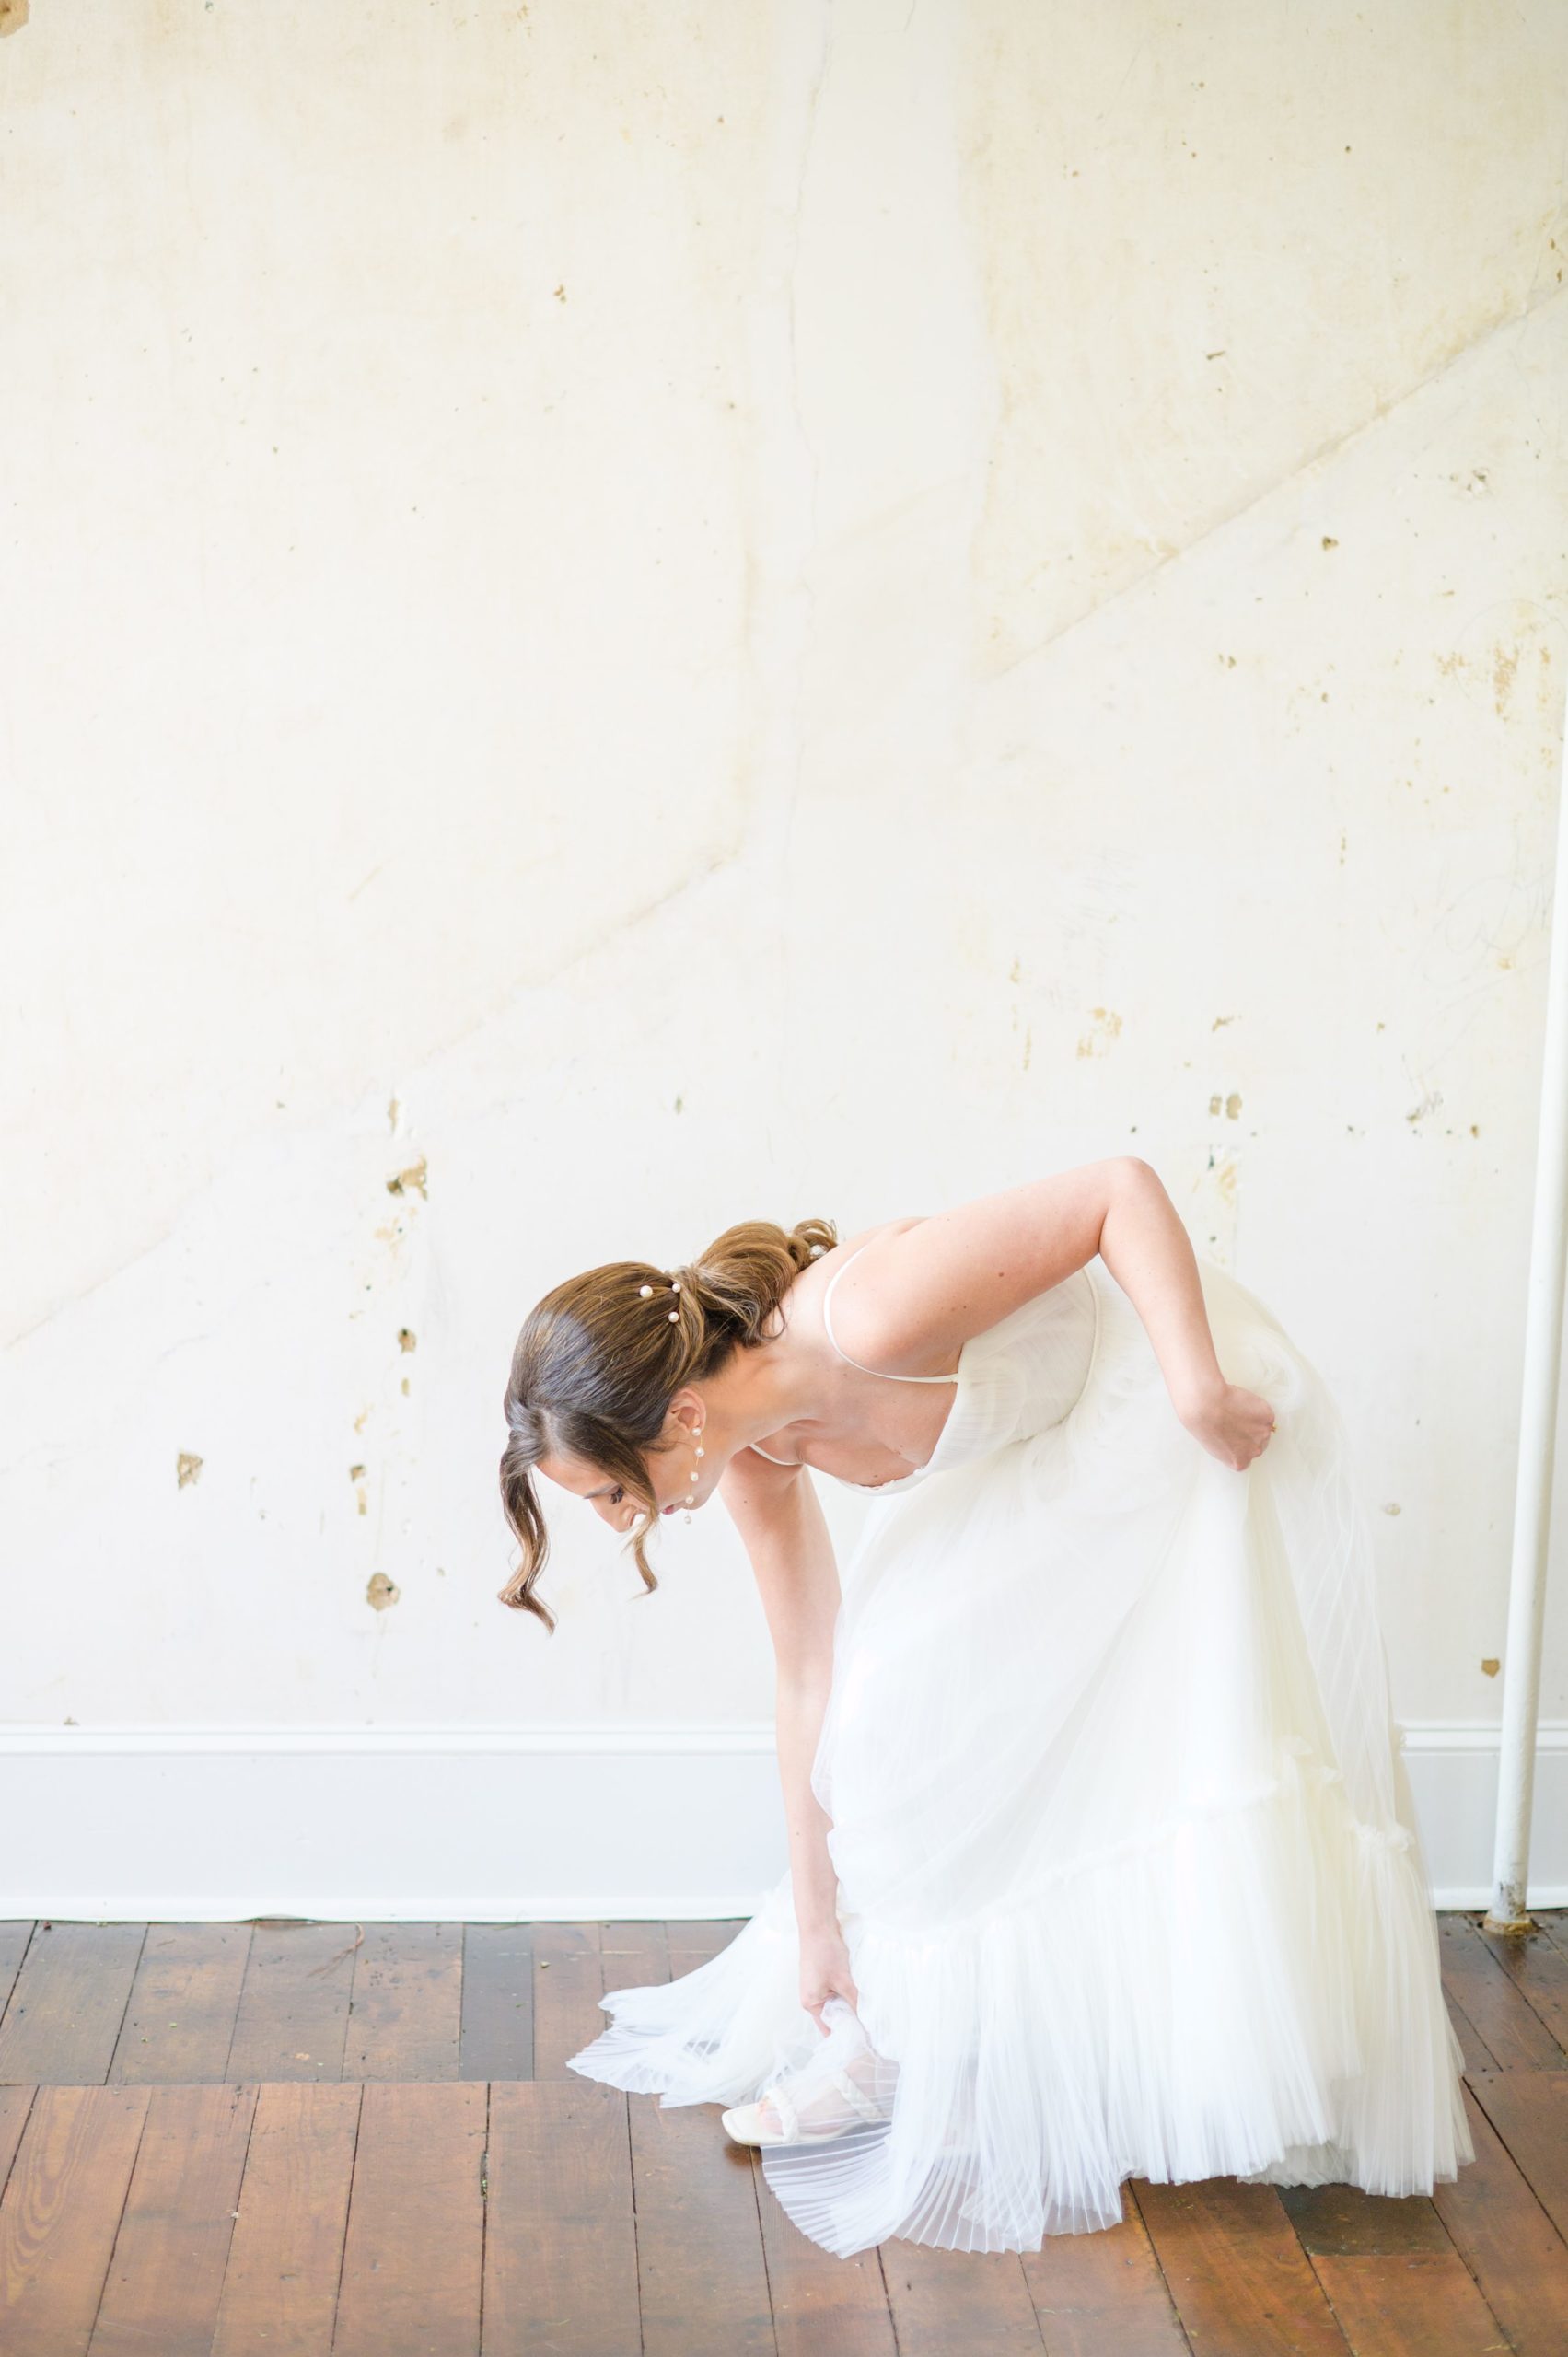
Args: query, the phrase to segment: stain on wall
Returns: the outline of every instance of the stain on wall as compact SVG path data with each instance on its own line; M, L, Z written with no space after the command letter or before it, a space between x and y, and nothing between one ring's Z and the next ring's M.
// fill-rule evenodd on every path
M1307 18L1283 0L1221 16L1165 5L1063 12L984 0L967 10L960 141L996 378L996 404L974 561L976 664L1002 671L1364 428L1483 336L1521 317L1561 284L1553 234L1563 216L1561 94L1568 78L1568 14L1543 5L1513 18L1506 40L1470 0L1430 0L1416 36L1409 14L1333 0Z

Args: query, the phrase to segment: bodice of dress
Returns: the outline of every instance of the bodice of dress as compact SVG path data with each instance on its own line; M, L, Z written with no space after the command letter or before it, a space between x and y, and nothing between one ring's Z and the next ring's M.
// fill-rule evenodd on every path
M956 1372L940 1376L904 1376L862 1366L839 1346L830 1318L832 1288L856 1254L851 1254L835 1273L823 1297L824 1324L830 1344L842 1360L889 1380L951 1383L955 1397L932 1457L907 1475L874 1483L857 1483L837 1475L828 1477L865 1494L885 1496L912 1488L935 1473L970 1462L1062 1421L1080 1398L1087 1381L1099 1329L1099 1295L1090 1263L963 1344Z

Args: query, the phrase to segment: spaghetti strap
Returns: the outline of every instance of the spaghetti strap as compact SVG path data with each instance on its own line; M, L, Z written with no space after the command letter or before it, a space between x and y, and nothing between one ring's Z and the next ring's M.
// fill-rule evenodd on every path
M830 1321L830 1303L833 1291L839 1279L859 1252L866 1248L863 1245L851 1253L830 1278L824 1293L822 1307L823 1322L830 1343L838 1355L847 1363L871 1375L885 1375L887 1379L925 1383L953 1383L959 1379L958 1372L935 1376L903 1376L867 1367L853 1358L838 1344Z

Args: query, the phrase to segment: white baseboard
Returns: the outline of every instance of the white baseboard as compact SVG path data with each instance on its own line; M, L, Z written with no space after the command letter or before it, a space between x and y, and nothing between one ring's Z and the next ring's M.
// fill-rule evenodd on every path
M1501 1730L1494 1723L1423 1722L1404 1724L1402 1747L1437 1907L1471 1910L1491 1906ZM1531 1835L1528 1904L1536 1909L1568 1905L1568 1721L1551 1721L1538 1726Z
M0 1920L231 1922L268 1915L340 1921L684 1920L749 1916L784 1870L787 1855L770 1723L505 1727L0 1727ZM1480 1723L1421 1723L1403 1729L1405 1759L1438 1907L1476 1910L1490 1903L1498 1728ZM1530 1904L1568 1905L1568 1721L1539 1729Z

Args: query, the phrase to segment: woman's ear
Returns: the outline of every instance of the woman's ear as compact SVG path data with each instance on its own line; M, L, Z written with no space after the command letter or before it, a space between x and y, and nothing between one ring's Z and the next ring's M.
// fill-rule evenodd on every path
M706 1421L704 1406L699 1394L690 1387L684 1387L673 1395L668 1411L681 1425L681 1437L688 1437Z

